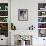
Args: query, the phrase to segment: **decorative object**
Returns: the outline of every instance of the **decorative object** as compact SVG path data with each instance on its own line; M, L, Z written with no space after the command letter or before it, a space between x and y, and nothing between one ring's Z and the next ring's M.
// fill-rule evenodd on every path
M8 6L5 6L5 10L8 10Z
M46 3L38 3L38 10L45 10L46 8Z
M15 45L18 46L28 46L32 45L32 36L30 35L22 35L16 34L15 37Z
M46 28L46 23L38 23L38 28Z
M46 37L46 29L39 29L39 37Z
M18 9L18 20L21 21L28 21L28 9Z
M8 22L8 19L7 21L8 17L0 17L0 22Z
M16 25L15 27L13 23L11 23L11 30L16 30Z
M0 9L1 11L1 7L0 5Z
M21 46L25 46L25 41L23 40L21 40Z
M35 27L32 25L30 27L29 25L29 30L34 30Z
M0 16L8 16L8 11L0 11Z
M46 17L38 17L38 22L46 22Z
M38 11L38 16L46 16L46 11Z
M8 23L0 23L0 35L5 35L5 37L8 37Z
M8 10L8 3L0 3L0 10Z
M19 35L22 40L25 41L26 46L28 44L28 45L32 45L32 36L28 35ZM29 42L30 43L28 43L28 42ZM26 43L27 43L27 44L26 45Z
M45 15L45 12L42 12L42 15Z

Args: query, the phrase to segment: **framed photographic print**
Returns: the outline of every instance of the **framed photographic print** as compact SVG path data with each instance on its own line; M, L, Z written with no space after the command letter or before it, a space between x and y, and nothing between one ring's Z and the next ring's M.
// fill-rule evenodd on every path
M21 21L28 21L28 9L18 9L18 20Z

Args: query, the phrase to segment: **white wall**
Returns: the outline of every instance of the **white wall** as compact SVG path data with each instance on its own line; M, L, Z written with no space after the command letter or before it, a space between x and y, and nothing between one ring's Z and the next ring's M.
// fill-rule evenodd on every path
M30 27L29 26L33 25L31 24L35 25L35 28L37 24L34 23L37 23L37 12L36 14L37 10L37 2L35 3L34 1L30 0L11 0L11 17L12 15L11 19L12 21L10 22L13 22L16 26L17 30L26 30ZM18 9L28 9L28 21L18 21ZM34 5L33 6L33 4L34 4Z
M37 28L38 24L37 26L38 21L37 17L38 13L38 3L45 3L46 1L46 0L11 0L11 22L15 24L13 25L15 25L17 30L26 30L30 27L28 26L34 25L35 27L36 30ZM28 9L28 21L18 21L18 9Z
M18 30L19 33L19 30L23 30L24 31L27 30L29 26L31 26L33 24L35 26L35 32L36 32L36 34L33 33L34 34L34 38L33 38L33 46L41 46L40 44L42 43L43 44L43 38L39 38L37 37L35 38L35 36L38 36L38 30L37 30L37 27L38 27L38 20L37 19L38 19L37 17L38 17L38 3L46 3L46 0L11 0L11 22L14 23L15 26L16 26L17 30L16 31ZM18 9L28 9L28 21L18 21ZM36 40L36 39L38 39ZM38 44L38 43L40 43ZM42 39L42 40L41 40ZM43 45L42 46L43 46Z

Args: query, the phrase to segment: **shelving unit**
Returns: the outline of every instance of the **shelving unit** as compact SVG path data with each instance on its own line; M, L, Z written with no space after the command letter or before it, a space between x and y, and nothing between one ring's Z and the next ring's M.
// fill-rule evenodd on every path
M8 37L8 3L0 3L0 35L5 35L5 37Z
M38 3L38 25L39 37L46 37L46 3ZM44 35L43 33L44 31Z

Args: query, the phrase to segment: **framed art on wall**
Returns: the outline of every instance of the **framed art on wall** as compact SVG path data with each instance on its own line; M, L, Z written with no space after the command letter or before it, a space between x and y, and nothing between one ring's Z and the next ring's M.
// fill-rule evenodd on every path
M18 9L18 20L21 21L28 21L28 9Z

